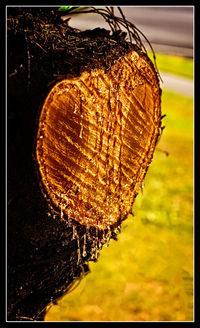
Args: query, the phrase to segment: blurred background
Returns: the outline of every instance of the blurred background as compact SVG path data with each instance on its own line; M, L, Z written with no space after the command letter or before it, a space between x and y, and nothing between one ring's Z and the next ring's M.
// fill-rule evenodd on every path
M130 215L122 225L122 229L117 241L112 240L108 248L102 248L98 262L89 264L91 272L81 281L73 291L59 300L57 305L51 305L45 319L47 321L193 321L193 315L193 86L193 7L130 7L121 7L127 20L131 21L142 31L152 44L156 53L157 64L162 80L161 84L162 92L162 114L167 116L163 119L164 131L155 151L153 160L145 179L144 190L137 196L133 209L134 216ZM70 25L82 30L100 27L109 28L101 16L94 14L75 14L70 21ZM116 7L114 15L120 15Z
M155 50L158 50L164 52L192 57L193 55L193 7L191 6L180 7L176 6L158 6L146 7L132 6L124 7L120 6L127 20L131 22L139 28L142 32L151 42ZM70 26L83 30L97 28L95 27L109 28L109 26L100 15L92 14L76 14L71 16L70 22ZM120 16L120 13L117 7L114 7L115 16ZM101 9L105 7L97 7Z

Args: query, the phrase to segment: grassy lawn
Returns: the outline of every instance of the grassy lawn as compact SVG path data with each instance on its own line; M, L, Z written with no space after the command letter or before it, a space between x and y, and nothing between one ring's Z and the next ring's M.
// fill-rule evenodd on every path
M51 307L46 317L45 321L188 321L193 320L193 190L193 99L181 96L164 90L162 96L162 112L167 115L162 122L166 127L155 152L153 160L146 177L143 193L139 194L133 207L134 217L130 215L128 219L124 222L117 242L112 240L109 247L102 249L98 262L90 264L91 273L86 276L75 290L61 299L57 305ZM169 152L169 156L158 150L160 149ZM177 65L177 72L181 65ZM158 60L158 67L161 68Z
M190 59L182 57L157 53L156 54L156 60L159 71L173 74L181 76L189 79L193 79L193 59ZM153 57L152 54L149 54L150 57L153 61Z

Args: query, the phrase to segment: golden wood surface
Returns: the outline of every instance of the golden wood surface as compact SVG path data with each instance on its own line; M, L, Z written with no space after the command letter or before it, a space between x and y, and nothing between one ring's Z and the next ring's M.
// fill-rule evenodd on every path
M146 57L133 50L132 52L121 58L106 72L102 69L95 69L89 72L83 72L79 78L66 79L56 84L47 96L40 115L37 139L36 155L42 182L45 188L46 194L56 208L66 215L82 224L98 227L98 229L106 229L110 226L118 224L126 218L131 209L135 198L139 191L152 158L155 145L159 133L161 112L160 107L160 91L158 78L152 65L147 61Z

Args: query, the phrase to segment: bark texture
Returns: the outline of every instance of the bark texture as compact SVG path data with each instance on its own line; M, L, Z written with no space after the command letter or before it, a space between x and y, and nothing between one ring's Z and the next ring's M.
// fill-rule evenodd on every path
M7 38L8 68L7 102L8 106L8 166L7 271L8 320L43 320L47 306L69 291L74 282L89 272L88 261L96 261L101 247L112 238L116 239L116 229L127 214L138 191L152 157L160 126L160 92L158 79L152 63L144 53L135 45L125 40L125 32L118 31L111 33L106 30L98 29L82 32L72 28L57 15L56 11L49 8L8 8Z

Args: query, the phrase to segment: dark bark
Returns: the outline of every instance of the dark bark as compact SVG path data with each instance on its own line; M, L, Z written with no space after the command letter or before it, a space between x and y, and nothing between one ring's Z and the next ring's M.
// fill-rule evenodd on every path
M48 9L8 8L8 59L8 166L8 218L7 222L8 234L8 270L7 274L8 282L8 320L43 320L47 305L61 296L69 290L73 282L89 272L88 261L91 257L92 239L87 242L87 256L78 261L78 240L72 238L73 228L60 220L59 214L49 215L49 208L41 190L35 159L35 141L38 116L45 97L53 85L64 76L78 76L82 70L98 67L109 68L115 60L130 50L134 46L124 40L124 33L118 32L111 35L109 31L98 29L92 31L80 32L69 27L66 23L62 22L57 14ZM83 248L83 237L86 228L76 223L81 249ZM96 231L90 231L91 236L96 234Z

